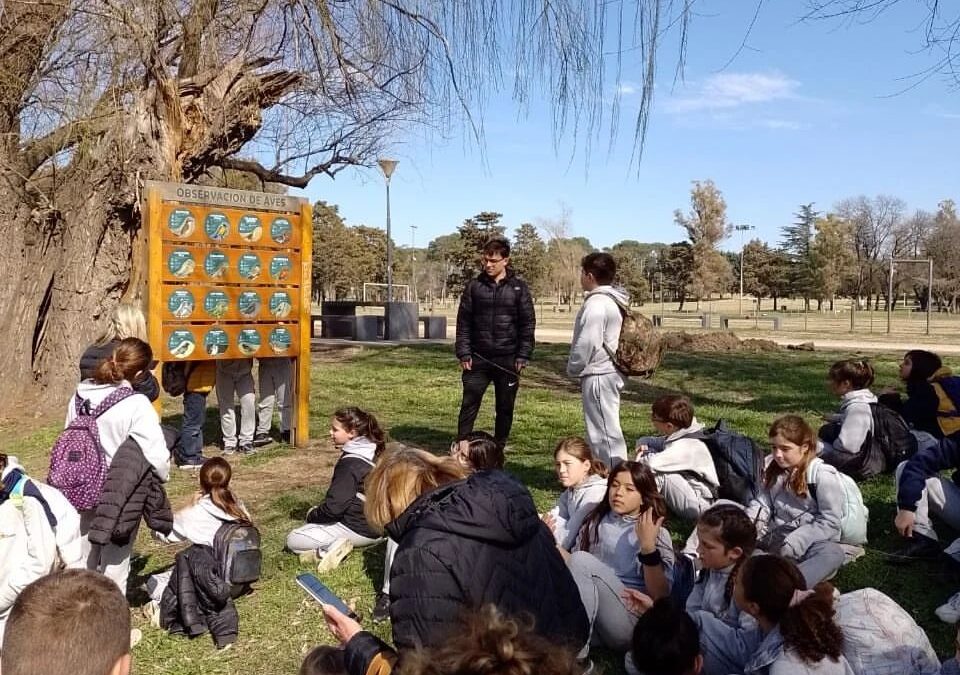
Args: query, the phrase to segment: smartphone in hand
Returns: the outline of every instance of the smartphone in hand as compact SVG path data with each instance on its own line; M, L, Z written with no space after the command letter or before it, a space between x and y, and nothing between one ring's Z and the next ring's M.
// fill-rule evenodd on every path
M301 573L296 578L296 582L312 597L319 603L333 606L339 611L353 619L359 621L359 617L336 595L312 573Z

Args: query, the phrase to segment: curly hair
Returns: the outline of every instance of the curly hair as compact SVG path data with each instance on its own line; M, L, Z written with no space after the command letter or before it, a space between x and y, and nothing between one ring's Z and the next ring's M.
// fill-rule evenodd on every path
M785 646L793 651L808 663L816 663L825 658L835 662L841 658L844 638L841 630L834 620L835 613L833 596L834 586L823 581L814 587L814 593L798 602L794 602L795 592L806 590L806 583L795 563L776 555L753 556L744 563L739 578L744 597L749 601L757 604L761 615L768 620L779 625Z
M652 509L654 520L667 516L667 508L664 498L658 491L654 474L646 463L633 461L622 461L614 466L609 475L607 485L607 497L597 504L584 521L579 532L578 543L580 550L589 551L594 544L598 543L600 522L612 511L609 495L612 484L618 474L625 472L630 474L632 482L642 498L643 506Z
M582 669L578 666L573 652L555 644L534 632L534 623L532 617L511 618L503 614L491 603L465 618L463 629L437 648L408 652L402 656L399 671L400 675L581 675Z

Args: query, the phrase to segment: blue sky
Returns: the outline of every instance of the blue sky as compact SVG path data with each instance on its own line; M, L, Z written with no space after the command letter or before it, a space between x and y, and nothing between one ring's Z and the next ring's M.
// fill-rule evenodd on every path
M684 239L683 231L673 224L673 209L687 209L691 180L712 179L724 194L731 223L754 225L758 237L774 243L801 203L812 202L822 211L846 196L892 194L906 200L909 209L935 210L941 198L959 198L957 158L960 154L960 94L939 76L920 83L909 77L930 65L935 57L922 50L921 3L901 3L869 24L828 20L800 23L801 0L766 0L744 49L730 62L747 33L755 2L699 1L690 36L684 82L673 84L676 50L669 46L661 53L652 118L639 171L630 163L637 96L629 72L621 80L623 114L615 149L608 154L606 133L596 139L589 163L569 138L553 143L549 106L536 103L522 116L508 95L492 98L484 116L486 165L466 134L426 141L415 133L398 140L394 155L400 162L391 184L393 236L398 246L411 244L411 225L416 225L416 245L455 230L462 220L484 209L502 212L508 229L527 221L556 218L565 206L570 211L572 236L587 236L595 246L607 246L623 239L672 242ZM334 180L316 178L304 194L338 204L348 223L383 226L385 217L383 180L377 169L345 171ZM738 250L739 238L731 238L722 247Z

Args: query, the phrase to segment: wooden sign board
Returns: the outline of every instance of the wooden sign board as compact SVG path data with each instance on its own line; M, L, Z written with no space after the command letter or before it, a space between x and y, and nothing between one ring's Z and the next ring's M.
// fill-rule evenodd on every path
M147 181L144 206L148 225L148 330L155 357L161 362L256 358L294 358L289 395L293 396L292 441L301 446L308 438L312 232L312 210L307 199L259 192Z

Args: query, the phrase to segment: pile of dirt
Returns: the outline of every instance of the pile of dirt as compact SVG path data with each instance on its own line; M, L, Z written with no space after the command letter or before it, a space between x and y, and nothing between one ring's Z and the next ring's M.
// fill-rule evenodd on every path
M761 339L750 339L742 340L730 332L688 333L684 331L663 333L667 351L688 352L706 352L710 353L727 352L737 352L758 353L782 350L780 346L773 341Z

